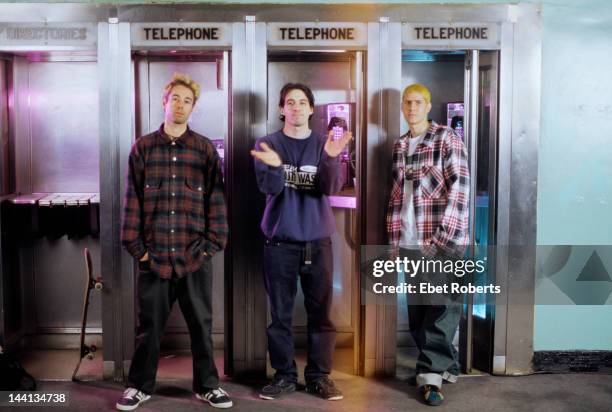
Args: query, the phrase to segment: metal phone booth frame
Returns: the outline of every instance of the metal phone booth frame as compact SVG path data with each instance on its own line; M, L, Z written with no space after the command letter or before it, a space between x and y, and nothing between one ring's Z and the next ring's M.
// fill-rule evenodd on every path
M370 45L379 45L381 62L377 66L369 59L368 90L383 90L380 94L367 97L371 105L380 107L382 115L368 118L367 149L368 157L365 169L364 213L367 217L364 224L364 245L385 244L385 235L381 225L385 220L386 205L380 199L388 199L388 188L379 182L388 182L393 142L400 134L401 63L402 40L407 44L407 24L449 25L465 23L494 25L499 34L497 46L487 45L483 50L499 50L498 125L496 215L497 242L494 265L497 282L506 292L496 298L492 342L492 373L504 375L525 374L532 370L536 239L537 153L539 137L541 54L540 11L535 5L433 6L413 5L385 8L384 12L393 17L371 25L370 37L378 36L379 41L369 40ZM391 375L395 374L397 315L396 306L364 305L362 317L362 357L361 372L365 375ZM442 46L425 42L422 47L412 42L405 48L413 50L468 50L471 61L478 67L479 47L458 41ZM466 103L474 108L478 98L477 82L478 70L472 70L473 77L466 80ZM469 372L471 365L469 344L463 367ZM470 340L471 321L468 315L463 328ZM477 124L477 111L472 110L467 125ZM466 138L474 139L475 129L467 130ZM468 140L468 149L473 166L475 160ZM367 55L377 56L370 47ZM369 86L378 81L379 87Z
M346 79L352 95L349 99L354 106L355 160L356 187L329 197L336 218L337 230L333 236L334 254L334 276L341 278L338 292L339 298L335 303L337 311L343 313L336 313L337 347L349 346L353 349L352 373L359 374L360 314L358 266L361 240L360 225L361 214L360 203L360 173L362 153L362 143L365 139L366 98L366 88L370 85L366 82L365 74L369 69L368 51L370 47L369 28L367 23L358 21L352 16L354 20L308 20L304 15L293 13L302 17L297 22L290 19L280 21L274 20L267 23L269 58L272 64L287 62L304 62L304 64L347 64L343 59L349 58L350 78ZM317 37L317 32L343 31L351 32L350 39L341 39ZM271 95L269 90L269 116L276 112L276 95ZM322 79L315 78L309 81L306 74L305 83L316 86ZM333 76L338 73L329 71L328 82L340 80ZM296 68L298 77L301 81L306 71L299 71L296 66L287 66ZM298 81L289 74L279 85L287 81ZM306 326L298 326L294 332L306 332ZM310 9L308 14L317 13ZM279 80L269 78L269 82ZM327 70L333 70L328 65ZM275 130L268 130L269 134Z
M0 113L0 201L8 200L18 208L30 207L33 211L45 206L98 208L99 199L96 167L74 171L75 167L83 167L83 162L76 164L71 161L77 155L86 160L93 150L97 157L97 136L80 146L74 139L87 139L90 135L78 136L79 130L71 129L51 113L61 106L53 105L41 108L41 103L50 104L44 93L57 93L60 89L68 94L60 97L74 97L74 85L62 70L74 63L98 65L96 24L104 18L104 11L87 5L45 4L1 4L0 9L0 60L6 52L8 64L0 66L0 82L9 79L11 90L2 83ZM70 335L79 334L83 291L80 286L85 272L81 249L67 246L72 240L57 240L62 246L52 252L47 250L45 255L59 251L62 257L52 256L37 262L39 249L29 238L19 259L17 272L5 266L0 258L0 338L7 349L27 335L41 335L40 345L65 348L74 345ZM60 269L52 267L55 262L71 266L59 276L43 276ZM36 74L30 77L30 69L34 64L46 66L57 64L62 68L31 70ZM43 293L36 297L35 289L44 290L45 285L52 288L53 300ZM37 103L39 112L52 118L30 117L30 111ZM12 241L0 246L0 254L7 258ZM57 132L50 136L39 132L44 129L42 120L46 120L49 128ZM45 151L61 142L65 145L61 150L50 155ZM83 80L95 82L95 70L78 71L92 77ZM87 329L89 333L101 334L102 330L99 326ZM98 226L97 217L91 214L90 227ZM36 316L45 315L41 326ZM41 91L30 93L36 87L46 87ZM39 211L34 211L30 220L34 221ZM35 272L36 264L40 264L38 278ZM63 103L70 105L75 103L66 99ZM86 99L83 108L92 103ZM11 322L5 323L5 317L11 317ZM10 284L3 283L10 275ZM57 306L57 298L64 300ZM26 233L30 229L19 228ZM101 238L91 243L100 243ZM13 304L19 307L4 307ZM14 159L9 153L13 149Z
M250 63L246 57L248 36L246 24L233 22L221 13L212 13L202 7L186 6L120 6L116 8L116 15L99 24L99 53L102 57L100 109L102 145L101 150L101 164L105 165L105 172L101 177L101 186L107 188L107 196L102 198L101 227L109 241L102 248L102 261L108 273L112 273L112 284L118 292L112 295L111 307L116 308L115 315L109 314L105 320L117 332L113 335L115 351L112 361L105 365L106 376L112 375L118 381L122 381L128 372L135 341L134 263L132 257L122 250L120 242L121 219L128 157L134 135L134 65L132 61L132 51L143 50L164 53L196 53L211 50L223 53L222 73L230 74L230 78L221 78L227 88L228 125L226 126L224 171L229 224L238 228L240 213L234 210L236 204L249 204L235 188L237 184L242 188L245 183L237 182L244 174L230 172L236 163L234 153L239 150L249 152L241 143L245 137L246 126L250 121L243 111L251 92L242 90L252 84L243 75ZM232 277L232 265L243 260L231 255L241 238L231 235L224 255L225 281L225 302L224 335L230 339L225 339L225 374L232 374L234 370L231 331L242 331L241 325L232 321L232 295L236 294ZM216 39L201 40L148 38L143 34L146 28L167 29L172 27L181 28L207 27L216 30ZM234 65L242 70L231 70L230 65ZM237 115L231 114L232 108Z

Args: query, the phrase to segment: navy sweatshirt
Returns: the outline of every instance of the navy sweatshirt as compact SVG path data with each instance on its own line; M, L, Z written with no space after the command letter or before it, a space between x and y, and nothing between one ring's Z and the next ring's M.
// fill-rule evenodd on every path
M338 192L342 186L339 164L339 157L331 157L323 150L327 138L314 132L306 139L297 139L288 137L281 130L257 140L255 146L257 150L261 150L260 144L265 141L270 148L278 153L283 164L278 167L270 167L255 158L255 169L258 187L262 193L266 194L266 207L261 224L261 228L266 237L289 241L309 241L328 237L335 231L335 222L330 204L327 196Z

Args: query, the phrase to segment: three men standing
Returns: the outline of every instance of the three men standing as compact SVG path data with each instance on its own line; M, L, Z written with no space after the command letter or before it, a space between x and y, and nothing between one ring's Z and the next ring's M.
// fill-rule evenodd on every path
M139 317L137 343L128 378L128 387L116 405L119 410L133 410L149 398L154 389L161 337L174 301L178 300L190 331L193 359L193 389L198 398L220 409L234 405L227 393L220 388L212 348L212 256L224 248L228 233L220 159L211 141L188 128L187 123L200 92L198 85L186 75L175 75L163 92L164 122L157 131L138 139L130 153L122 241L129 253L139 261L138 291ZM307 315L308 356L305 370L306 390L329 400L341 400L343 396L330 377L335 339L335 328L330 318L333 289L333 258L330 238L336 227L328 197L341 189L340 154L352 138L350 131L335 141L331 132L325 137L311 131L308 122L314 111L314 95L306 85L291 82L281 89L279 107L283 129L258 140L253 151L258 188L266 195L266 207L260 227L266 238L263 260L265 284L269 299L272 319L267 331L270 362L276 371L273 381L262 389L259 396L264 399L274 399L295 391L298 378L292 332L292 317L299 276L304 296ZM393 181L387 218L387 228L390 241L400 254L433 258L462 258L467 244L469 172L465 147L451 129L427 120L431 106L431 94L425 86L414 84L405 89L402 96L402 112L411 130L395 143L393 157ZM459 321L461 305L452 301L447 304L408 302L411 331L420 352L417 364L417 383L427 405L442 404L442 380L455 381L460 370L452 340Z
M450 128L428 121L428 115L431 109L431 95L428 89L419 83L407 86L402 95L402 112L409 126L408 133L400 137L393 147L393 180L387 216L387 230L390 243L399 254L417 260L423 257L431 259L459 259L463 257L468 243L469 181L470 177L466 149L462 141ZM411 333L420 352L417 362L417 383L424 402L430 405L440 405L444 399L441 390L443 380L456 382L459 371L457 353L452 342L461 316L461 305L456 296L439 296L433 299L426 296L410 295L407 300Z

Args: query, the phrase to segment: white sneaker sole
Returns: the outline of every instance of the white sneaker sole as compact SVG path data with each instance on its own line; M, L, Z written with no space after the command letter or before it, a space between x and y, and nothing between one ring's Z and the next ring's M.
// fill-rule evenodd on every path
M261 394L261 393L258 395L260 399L269 400L276 400L287 395L293 394L293 393L297 391L297 390L295 387L293 390L279 393L277 396L267 395Z
M206 402L213 407L222 409L231 408L233 405L233 401L230 400L229 402L221 403L216 404L211 402L204 397L199 394L196 394L196 398L204 402Z
M152 397L150 396L147 397L140 401L136 404L131 406L127 405L122 405L118 403L115 404L116 409L122 411L131 411L137 408L144 402L150 399Z
M271 396L270 396L259 394L259 398L266 400L275 400L278 398Z
M343 399L343 395L337 395L327 398L321 398L328 401L338 401ZM306 389L306 392L316 396L322 397L321 396L317 391Z

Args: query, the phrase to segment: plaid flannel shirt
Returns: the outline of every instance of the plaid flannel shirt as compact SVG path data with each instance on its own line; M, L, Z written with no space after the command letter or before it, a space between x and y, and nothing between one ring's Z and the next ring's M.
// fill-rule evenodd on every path
M220 158L213 144L206 138L188 129L174 141L163 132L163 123L159 130L137 140L130 151L122 231L122 243L129 253L138 260L148 251L151 270L163 278L171 278L173 269L178 277L194 272L203 264L204 259L225 248L228 230Z
M413 199L417 230L421 252L428 257L433 257L438 254L444 254L456 257L462 257L468 244L469 190L469 170L466 149L462 141L450 128L431 122L426 135L417 147L413 156L407 159L409 132L398 139L394 146L393 155L393 180L387 214L387 230L390 243L397 253L400 241L402 221L401 210L405 201L404 190L404 179L411 178L413 186Z

